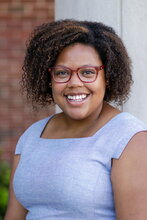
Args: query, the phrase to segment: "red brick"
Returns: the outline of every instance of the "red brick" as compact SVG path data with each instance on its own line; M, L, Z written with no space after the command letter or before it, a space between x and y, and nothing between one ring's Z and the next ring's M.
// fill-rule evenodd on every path
M4 152L2 157L10 161L13 154L16 143L19 137L24 131L27 127L37 120L46 117L54 112L54 106L48 107L50 108L42 109L38 112L33 112L31 105L26 103L26 98L21 96L19 83L21 75L21 71L25 50L25 42L35 26L40 25L40 24L54 19L54 0L22 0L18 1L14 0L1 0L0 3L0 65L1 72L0 77L0 96L1 100L0 117L1 122L0 127L1 139L0 146L2 146Z

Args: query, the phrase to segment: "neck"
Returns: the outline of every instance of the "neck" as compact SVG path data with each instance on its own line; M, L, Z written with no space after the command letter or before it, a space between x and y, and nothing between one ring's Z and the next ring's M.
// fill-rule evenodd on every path
M109 104L103 103L102 104L100 109L99 107L99 110L93 114L85 118L80 120L76 120L69 117L63 113L61 113L62 115L62 117L64 121L65 127L69 130L73 130L77 129L79 130L83 128L89 128L93 126L97 123L98 123L98 122L102 116L104 111L105 111L106 107Z

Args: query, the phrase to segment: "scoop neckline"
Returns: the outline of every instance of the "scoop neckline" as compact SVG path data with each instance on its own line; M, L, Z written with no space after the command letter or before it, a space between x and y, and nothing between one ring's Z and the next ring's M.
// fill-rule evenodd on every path
M45 121L45 125L43 122L43 129L41 126L41 133L39 130L39 139L45 141L50 141L48 140L56 141L61 140L59 141L72 140L82 140L95 138L97 136L105 129L110 126L112 122L113 122L122 115L126 114L128 112L121 112L119 113L112 118L98 130L92 135L87 137L71 138L55 138L57 139L53 138L42 138L41 136L45 128L49 122L56 114L54 114L46 118L47 121Z

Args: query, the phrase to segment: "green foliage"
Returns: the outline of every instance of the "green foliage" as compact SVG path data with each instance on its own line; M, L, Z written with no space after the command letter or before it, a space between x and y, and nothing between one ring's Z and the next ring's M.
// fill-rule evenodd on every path
M5 213L8 200L8 189L9 185L10 173L10 165L5 161L0 161L0 220L2 220L4 216Z

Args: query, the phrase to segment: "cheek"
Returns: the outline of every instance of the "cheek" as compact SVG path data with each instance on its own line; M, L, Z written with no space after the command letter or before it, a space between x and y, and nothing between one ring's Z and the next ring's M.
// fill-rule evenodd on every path
M60 98L63 93L64 89L64 86L59 84L52 83L52 92L54 100L55 101L59 98Z
M101 79L99 82L99 86L100 90L101 90L105 93L106 88L106 84L104 74L103 76L102 74Z
M92 93L94 93L98 95L99 94L104 94L105 92L106 87L105 82L104 80L100 80L102 81L98 81L93 84L94 85L89 85L89 89L90 89Z

